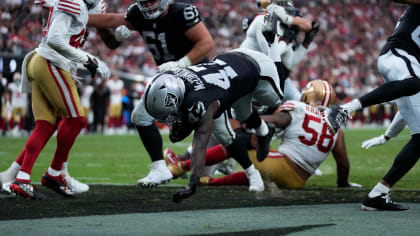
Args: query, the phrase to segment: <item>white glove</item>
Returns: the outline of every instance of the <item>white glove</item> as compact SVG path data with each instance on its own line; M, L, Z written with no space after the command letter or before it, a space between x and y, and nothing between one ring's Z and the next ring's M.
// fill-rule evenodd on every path
M120 26L116 28L115 32L115 36L116 40L120 41L121 42L130 37L131 33L130 29L124 25L120 25Z
M100 77L106 80L108 80L111 76L111 72L107 65L102 61L98 59L97 58L98 64L97 73L98 73Z
M288 15L283 7L280 6L275 4L270 4L267 8L268 13L275 13L280 19L283 23L290 26L291 25L293 20L293 16Z
M268 56L275 62L280 62L281 60L281 55L285 53L288 49L288 45L282 40L280 40L280 36L278 35L276 35L274 41L268 48Z
M192 63L188 56L184 56L184 57L177 61L171 61L164 63L157 67L159 72L164 72L173 69L180 68L184 68L192 65Z
M361 147L365 149L369 149L371 147L385 144L388 140L386 139L384 135L380 135L382 136L372 138L372 139L367 140L362 143Z

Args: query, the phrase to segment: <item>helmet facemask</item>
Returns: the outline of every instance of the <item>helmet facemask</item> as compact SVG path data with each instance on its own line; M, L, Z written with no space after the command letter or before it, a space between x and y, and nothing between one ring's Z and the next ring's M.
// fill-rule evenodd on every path
M137 5L142 13L146 19L155 19L157 18L165 11L168 4L168 0L137 0Z

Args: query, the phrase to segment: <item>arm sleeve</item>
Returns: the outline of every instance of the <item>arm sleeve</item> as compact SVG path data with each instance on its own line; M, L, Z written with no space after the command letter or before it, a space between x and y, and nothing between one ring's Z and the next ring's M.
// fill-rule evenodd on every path
M86 53L81 50L72 47L69 43L64 40L63 35L67 34L72 22L72 16L65 13L58 13L55 17L50 26L48 34L48 40L47 42L49 46L65 57L70 60L78 63L82 63L86 62L88 58Z
M307 49L306 49L301 45L299 45L296 50L294 50L291 48L285 53L282 56L282 60L288 70L289 69L291 72L299 63L299 62L305 58L307 54Z
M385 132L385 136L392 138L398 135L404 128L406 124L406 123L399 112L397 112L392 122Z

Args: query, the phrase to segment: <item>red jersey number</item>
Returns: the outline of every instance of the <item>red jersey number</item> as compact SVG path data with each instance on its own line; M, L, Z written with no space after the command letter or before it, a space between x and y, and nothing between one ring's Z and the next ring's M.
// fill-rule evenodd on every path
M316 144L319 151L326 153L330 150L333 144L334 140L334 135L329 133L328 132L328 128L326 123L324 122L322 123L321 119L318 117L307 114L305 114L305 117L302 126L303 130L308 133L312 136L309 140L304 136L299 136L299 140L304 144L311 146L315 144ZM320 134L313 128L309 126L311 126L311 122L320 123L323 125L321 134ZM325 141L326 139L327 141L326 146L324 145Z

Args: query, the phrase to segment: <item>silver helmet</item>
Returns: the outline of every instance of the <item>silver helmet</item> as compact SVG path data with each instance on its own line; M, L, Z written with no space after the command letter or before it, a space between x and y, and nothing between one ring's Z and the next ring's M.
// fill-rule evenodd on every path
M174 121L178 119L178 112L184 97L185 85L183 81L179 78L171 74L164 73L158 75L147 85L144 96L144 100L146 109L148 113L160 122L171 125Z
M137 4L137 5L143 14L146 19L155 19L159 17L165 10L168 4L168 0L136 0Z

